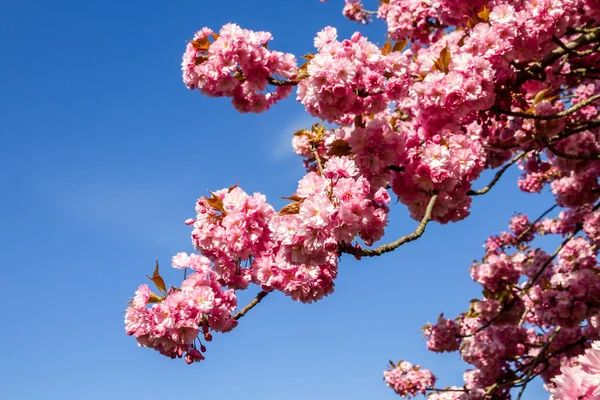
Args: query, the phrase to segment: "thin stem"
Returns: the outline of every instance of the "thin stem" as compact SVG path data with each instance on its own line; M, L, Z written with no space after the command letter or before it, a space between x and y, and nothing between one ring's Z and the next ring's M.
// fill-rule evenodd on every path
M509 167L518 161L526 155L530 151L525 151L520 153L516 156L510 161L501 168L495 175L491 182L485 187L479 190L469 190L466 195L473 196L482 195L488 192L494 186Z
M554 145L547 140L544 140L545 144L550 151L557 156L568 159L581 160L600 160L600 154L569 154L557 149Z
M269 292L261 291L256 296L256 297L245 306L237 313L232 317L234 320L238 320L242 317L250 310L260 303L263 298L266 297Z
M270 76L268 77L267 78L267 82L272 85L277 86L295 86L299 83L296 81L290 81L280 80Z
M518 395L517 400L520 400L527 386L528 382L532 380L532 376L535 369L540 362L544 354L548 349L551 344L557 336L560 331L561 331L562 327L558 326L551 335L548 340L532 362L532 363L529 367L527 374Z
M600 98L600 94L591 97L574 105L568 109L561 112L555 114L545 115L538 115L524 112L520 112L496 108L492 108L494 111L511 116L517 117L521 117L526 119L545 120L550 120L559 119L569 115L592 103Z
M588 44L596 42L600 40L600 27L590 28L592 29L578 30L574 31L577 33L581 33L581 35L573 41L558 47L540 61L520 71L515 82L515 86L519 86L526 81L530 79L540 79L540 76L544 77L544 68L552 64L570 51L578 49Z
M393 251L404 244L415 240L422 236L425 231L427 224L430 222L433 209L438 198L438 194L434 194L431 198L428 204L423 217L419 225L412 233L402 237L391 243L382 245L374 249L366 249L356 248L349 245L340 245L340 251L349 254L359 257L371 257L378 256Z
M528 283L524 287L522 290L524 292L528 291L535 283L538 278L542 275L545 270L552 262L564 247L582 228L582 224L578 224L575 228L560 245L554 252L550 257L540 268ZM596 211L600 206L600 202L594 206L591 211L592 212Z
M315 145L312 145L311 148L311 153L312 153L316 163L321 176L324 176L324 173L322 161L318 153L318 150Z

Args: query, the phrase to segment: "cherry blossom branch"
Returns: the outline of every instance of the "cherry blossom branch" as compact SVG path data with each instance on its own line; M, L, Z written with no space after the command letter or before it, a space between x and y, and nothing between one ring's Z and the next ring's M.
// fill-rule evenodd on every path
M322 161L318 153L318 151L315 145L312 145L311 148L311 153L312 153L316 163L321 176L324 176L324 173Z
M549 213L557 207L558 207L558 204L555 204L549 208L544 212L534 221L517 237L517 243L519 243L530 231L534 229L536 224Z
M494 177L489 184L485 187L481 189L477 190L468 190L467 195L471 196L475 196L482 195L488 192L498 181L508 168L514 164L526 155L529 151L528 149L527 151L521 152L506 164L499 170L497 172Z
M545 75L544 68L552 64L570 51L575 50L581 47L594 42L600 41L600 27L596 27L591 29L580 31L582 33L578 38L573 41L558 47L540 61L527 68L520 71L515 82L515 86L519 86L529 79L534 79L539 80L541 76Z
M583 57L591 54L596 51L597 51L598 47L598 45L594 46L591 48L586 50L580 51L572 49L570 49L557 37L553 35L552 40L564 50L568 54L572 54L578 57ZM559 71L562 69L560 67Z
M557 149L548 140L544 140L547 147L551 152L557 156L568 159L583 160L600 160L600 154L569 154Z
M581 223L576 225L575 229L568 235L550 257L540 268L533 277L524 287L522 290L524 292L528 291L535 283L538 278L542 275L545 270L552 262L564 247L574 236L580 232L583 227ZM596 211L600 206L600 201L592 208L591 212Z
M267 78L267 82L272 85L277 86L294 86L298 85L298 82L296 81L290 81L280 80L270 76L268 77Z
M234 320L238 320L242 317L250 310L260 303L263 298L266 297L269 292L262 291L257 294L255 298L253 299L237 313L232 317Z
M463 388L443 388L443 389L432 387L427 387L426 389L427 391L440 392L463 392L467 393L468 391L467 389Z
M557 326L556 328L535 358L530 365L520 390L518 394L517 400L521 399L523 395L528 383L534 378L533 373L538 364L541 362L543 356L546 352L561 330L562 328L561 326Z
M345 244L340 246L340 251L358 257L371 257L378 256L393 251L404 244L415 240L422 236L425 231L427 224L430 222L433 209L438 198L438 194L434 194L431 198L428 204L423 217L420 223L415 230L415 231L410 234L406 235L391 243L382 245L374 249L366 249L358 248Z
M497 108L493 108L494 111L507 115L516 117L520 117L528 119L543 120L548 120L559 119L569 115L592 103L596 100L600 99L600 94L590 97L589 98L574 105L568 109L558 113L549 115L539 115L522 112L513 111L509 110L505 110Z

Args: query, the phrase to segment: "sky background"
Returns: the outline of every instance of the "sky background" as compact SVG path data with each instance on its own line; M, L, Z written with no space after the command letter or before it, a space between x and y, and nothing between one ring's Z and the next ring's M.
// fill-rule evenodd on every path
M239 183L247 192L262 191L277 209L284 203L279 196L292 194L303 171L301 161L291 150L292 133L315 122L292 97L262 115L239 115L226 99L210 99L187 90L181 82L180 63L187 39L205 25L217 30L225 23L234 22L245 28L273 32L272 48L301 55L312 51L314 34L329 24L336 27L342 39L359 29L378 44L384 43L384 25L379 22L364 28L341 17L342 0L230 1L121 0L71 1L0 0L0 185L0 214L2 262L0 280L4 302L0 327L0 398L74 400L195 398L276 400L285 399L397 399L381 378L388 359L407 360L431 369L438 377L439 386L462 384L463 365L457 355L429 354L419 328L442 312L452 317L467 309L469 300L478 296L481 289L469 279L468 266L483 255L482 245L487 236L506 229L510 217L517 211L530 212L534 218L553 202L548 195L525 195L516 190L517 169L511 171L489 194L474 199L471 218L445 227L433 223L421 239L383 257L359 261L343 256L334 294L313 305L299 304L279 293L270 295L244 318L232 333L216 335L203 362L191 366L139 347L124 331L124 309L140 283L147 283L157 257L168 285L181 283L181 272L168 267L171 256L180 251L191 251L190 230L182 221L194 215L195 199L211 191ZM403 205L394 206L387 242L413 230L416 223L410 220ZM528 389L527 400L548 398L539 384ZM259 290L254 287L239 296L243 305ZM489 181L489 173L475 186L482 187Z

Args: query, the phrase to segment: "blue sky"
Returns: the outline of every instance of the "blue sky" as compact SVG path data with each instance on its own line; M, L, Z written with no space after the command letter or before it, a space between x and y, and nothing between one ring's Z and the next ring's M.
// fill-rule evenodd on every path
M217 335L209 346L206 361L192 366L137 347L134 339L124 334L123 310L139 284L145 283L157 257L162 264L166 283L180 283L181 272L167 269L172 254L190 250L189 229L182 222L193 215L195 199L210 190L228 187L238 179L242 189L264 192L277 208L282 204L279 196L292 194L302 173L301 160L291 153L291 133L314 122L292 98L261 115L240 115L225 99L209 99L185 89L180 79L180 63L186 40L203 25L217 28L230 21L250 29L271 31L275 38L269 47L301 55L312 50L313 35L326 25L335 25L343 38L360 28L374 43L385 41L382 23L361 28L341 17L342 1L296 0L285 2L275 0L212 2L146 0L63 1L0 0L0 42L3 54L0 71L0 181L4 190L0 202L3 266L0 280L5 301L0 336L0 399L161 399L180 396L225 399L395 399L394 393L383 384L382 375L388 359L404 359L430 368L438 375L440 385L461 384L464 367L457 356L428 353L419 328L442 312L451 317L464 310L479 291L467 273L472 260L482 257L482 244L488 235L505 229L511 215L518 211L537 213L553 203L548 195L523 195L516 189L517 170L513 170L487 195L475 199L471 218L456 224L430 226L423 238L381 258L359 261L343 257L335 294L313 305L298 304L280 294L271 294L229 334ZM415 224L401 205L395 206L387 241L411 231ZM527 399L548 398L540 388L531 388ZM245 303L258 289L240 295L240 303Z

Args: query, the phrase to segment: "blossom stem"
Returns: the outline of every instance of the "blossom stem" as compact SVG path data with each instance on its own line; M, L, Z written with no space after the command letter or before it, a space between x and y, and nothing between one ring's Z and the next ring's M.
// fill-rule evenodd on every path
M494 177L489 184L485 187L479 190L469 190L466 195L473 196L482 195L488 192L494 186L509 167L518 161L526 155L530 151L524 151L515 156L511 161L506 164L496 173Z
M422 236L425 231L427 224L430 222L433 209L438 198L438 194L434 194L431 198L426 208L424 216L415 231L410 234L406 235L391 243L383 245L374 249L365 249L357 248L347 245L340 245L340 251L352 255L362 257L371 257L378 256L393 251L404 244L415 240Z
M242 317L250 310L260 303L263 298L266 297L269 292L261 291L256 295L254 299L253 299L237 313L232 317L234 320L238 320Z
M574 105L568 109L558 113L549 115L540 115L532 114L524 112L520 112L495 108L493 109L500 113L512 116L526 118L524 119L547 120L559 119L571 114L592 103L600 98L600 94L597 94L586 99Z

